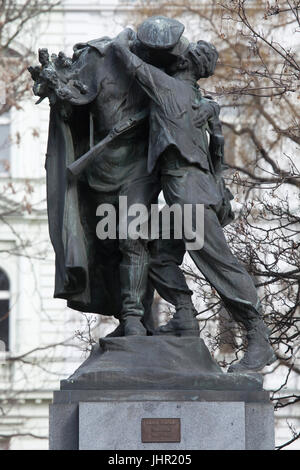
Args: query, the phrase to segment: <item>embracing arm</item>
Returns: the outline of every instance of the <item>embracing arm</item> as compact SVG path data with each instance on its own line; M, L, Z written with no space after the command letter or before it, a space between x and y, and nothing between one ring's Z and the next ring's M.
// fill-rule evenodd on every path
M145 62L129 50L129 43L125 44L116 40L112 46L118 59L125 70L130 76L134 77L139 84L153 101L161 105L161 93L163 85L167 84L174 79L161 70Z
M209 148L212 160L216 175L221 175L223 171L227 168L224 161L224 138L222 130L222 125L220 119L220 106L210 97L206 97L208 98L203 98L204 101L209 108L211 113L208 119L208 124L210 135L210 141Z
M126 38L123 32L110 44L115 54L119 61L122 68L126 70L124 71L131 76L136 77L136 72L139 67L143 66L144 62L137 56L131 52L129 48L131 42L128 36Z

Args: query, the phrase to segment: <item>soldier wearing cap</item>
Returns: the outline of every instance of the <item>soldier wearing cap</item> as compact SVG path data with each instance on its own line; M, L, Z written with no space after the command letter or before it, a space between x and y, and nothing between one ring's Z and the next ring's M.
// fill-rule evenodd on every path
M161 66L162 50L167 59L174 58L166 63L166 69L170 75L138 57L130 50L131 31L124 32L121 42L115 43L113 47L125 71L136 80L150 98L150 129L148 159L148 171L158 170L165 199L169 206L175 203L182 205L193 204L193 233L196 227L195 214L197 204L204 204L204 244L202 249L190 251L190 255L197 266L208 281L216 290L234 319L247 329L248 347L243 359L237 364L231 367L229 371L258 370L276 359L269 342L269 331L262 319L257 291L249 274L233 255L228 246L220 223L213 207L218 206L222 197L211 171L208 146L205 130L195 126L195 121L201 122L201 99L196 82L200 78L213 75L218 53L213 46L203 41L191 45L182 37L183 27L178 21L162 17L155 17L147 20L138 28L137 37L145 50L150 49L149 62L154 63L156 56ZM180 310L168 324L158 330L157 334L176 334L177 329L196 330L194 317L185 309L182 316ZM205 113L210 118L219 111L213 103L204 102Z

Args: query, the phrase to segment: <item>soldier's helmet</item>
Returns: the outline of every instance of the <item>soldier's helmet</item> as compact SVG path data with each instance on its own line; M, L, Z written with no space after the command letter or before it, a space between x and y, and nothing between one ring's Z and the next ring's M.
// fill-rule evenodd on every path
M154 16L147 19L138 26L137 33L137 38L142 44L148 48L161 51L165 50L174 55L180 55L187 50L189 43L187 39L182 36L185 28L182 23L175 19L162 16Z

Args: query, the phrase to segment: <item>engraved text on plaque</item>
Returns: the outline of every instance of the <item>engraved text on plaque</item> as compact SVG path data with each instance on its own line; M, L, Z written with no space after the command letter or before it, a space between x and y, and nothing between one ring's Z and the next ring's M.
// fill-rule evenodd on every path
M143 418L141 423L142 439L142 443L156 443L181 442L180 418Z

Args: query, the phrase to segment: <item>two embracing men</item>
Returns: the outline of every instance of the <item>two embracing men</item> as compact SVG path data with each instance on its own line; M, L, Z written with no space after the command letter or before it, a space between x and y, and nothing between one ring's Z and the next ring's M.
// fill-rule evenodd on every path
M47 172L48 204L50 234L56 255L56 274L55 297L67 298L69 307L78 310L115 316L121 323L113 335L199 335L199 327L189 288L180 267L191 236L197 232L197 208L202 207L203 233L196 249L188 250L192 260L223 301L225 307L235 320L243 325L247 331L248 347L242 361L231 366L230 371L258 370L276 359L269 342L269 332L263 320L256 289L250 276L230 251L222 229L233 217L230 206L230 194L222 179L223 161L223 139L219 117L219 107L213 100L202 96L197 83L199 79L208 77L214 73L218 55L214 46L204 41L191 43L183 36L184 26L177 20L159 16L147 19L139 27L137 33L127 28L114 39L106 38L75 45L72 60L61 53L50 60L46 51L40 51L41 66L30 70L35 81L34 92L42 98L48 96L51 104L51 115L46 166ZM131 219L129 213L121 214L120 197L127 197L127 208L134 204L144 204L149 214L161 191L168 206L191 207L190 223L185 225L181 238L173 236L178 227L171 226L172 237L168 240L161 236L154 240L120 235L99 240L96 235L97 220L105 214L97 208L112 206L129 226ZM174 317L165 325L154 330L151 325L151 307L154 289L167 301L175 306Z

